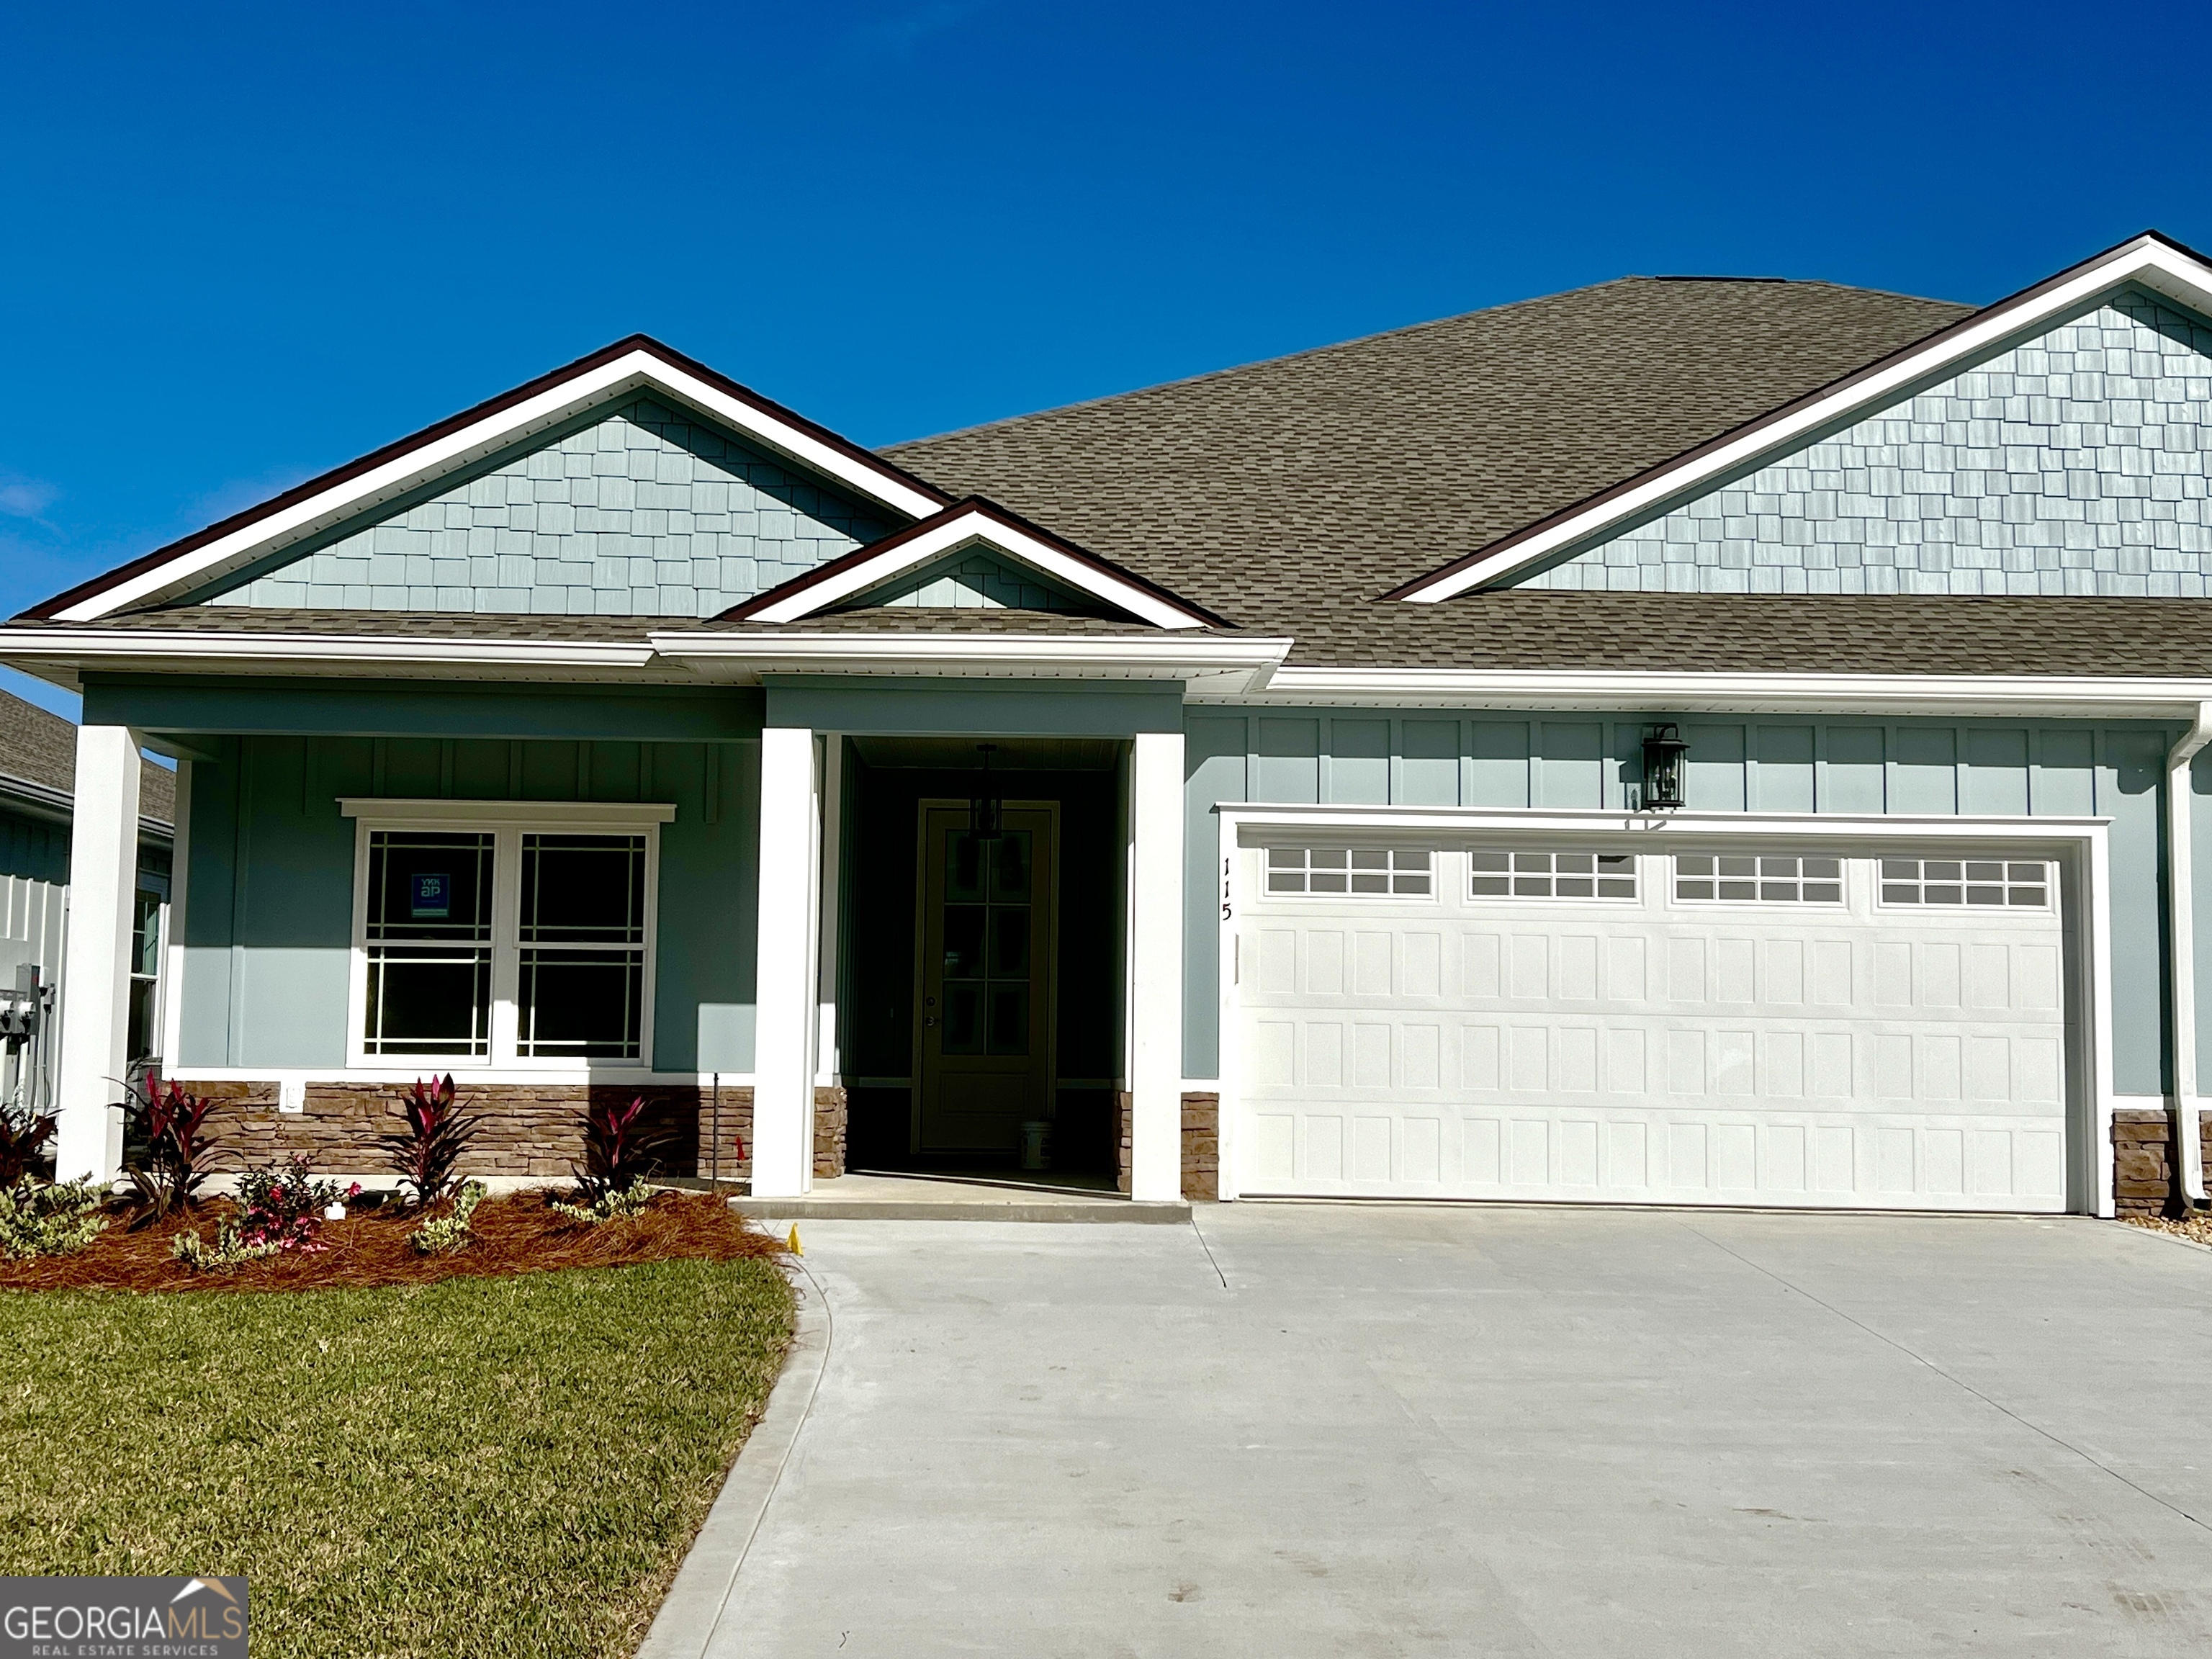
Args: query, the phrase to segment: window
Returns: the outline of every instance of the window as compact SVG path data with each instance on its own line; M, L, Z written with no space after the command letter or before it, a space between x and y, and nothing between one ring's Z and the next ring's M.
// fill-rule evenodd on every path
M591 808L593 823L576 808L540 807L549 823L471 823L456 803L362 802L357 808L417 806L451 823L366 824L361 840L357 1055L364 1061L418 1057L496 1064L646 1063L649 1042L655 836L650 826L628 827L658 808Z
M1761 854L1680 854L1675 858L1675 896L1678 900L1734 902L1840 903L1842 900L1842 860L1833 857Z
M1470 853L1470 894L1476 897L1491 896L1634 899L1638 893L1635 855L1628 854L1476 850Z
M1311 848L1268 848L1267 854L1267 890L1269 894L1340 895L1383 896L1428 896L1433 893L1432 853L1427 849Z
M2047 862L1986 860L1954 860L1884 857L1881 861L1881 900L1884 905L1971 906L2047 908L2049 902L2051 866Z
M160 1040L160 969L167 902L159 892L140 890L136 892L129 970L129 994L126 1056L135 1072L140 1061L155 1058L155 1049Z
M447 1054L484 1059L490 1054L494 836L485 833L373 831L369 837L366 939L368 971L362 1049L370 1055Z

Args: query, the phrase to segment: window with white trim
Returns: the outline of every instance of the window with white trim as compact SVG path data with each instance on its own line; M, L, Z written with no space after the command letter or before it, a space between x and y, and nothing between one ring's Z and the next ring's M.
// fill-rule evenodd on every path
M2051 866L2047 862L2000 860L1898 858L1885 856L1881 861L1880 897L1883 905L1961 906L2048 908L2051 888Z
M1674 857L1675 898L1685 901L1838 903L1842 902L1842 861L1839 858L1789 854L1683 854Z
M1433 894L1433 854L1427 849L1304 847L1267 848L1266 890L1270 895L1342 896L1388 897L1430 896Z
M1638 895L1637 865L1633 854L1477 849L1470 852L1470 896L1478 896L1635 899Z
M417 1057L452 1062L645 1064L649 1039L653 890L658 836L653 828L558 823L543 827L455 823L363 824L357 945L361 953L356 1051L363 1061Z

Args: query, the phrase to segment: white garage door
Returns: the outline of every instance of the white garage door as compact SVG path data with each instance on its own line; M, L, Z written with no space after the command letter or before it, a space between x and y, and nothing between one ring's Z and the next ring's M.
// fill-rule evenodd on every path
M1364 844L1303 832L1301 840L1244 848L1237 974L1242 1027L1237 1165L1244 1193L2055 1212L2065 1206L2068 1027L2058 868L2049 860L1908 848L1708 846L1653 854L1593 842Z

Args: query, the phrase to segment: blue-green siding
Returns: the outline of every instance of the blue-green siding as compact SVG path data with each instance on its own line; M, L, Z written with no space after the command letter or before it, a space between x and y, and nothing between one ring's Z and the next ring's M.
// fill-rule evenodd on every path
M559 614L710 616L890 532L896 520L737 439L648 398L592 415L558 436L380 515L374 524L343 526L307 550L292 550L208 602L255 606Z
M1684 716L1689 805L1700 810L1851 813L2096 815L2110 817L2116 1087L2121 1094L2157 1094L2165 1087L2162 759L2179 729L2151 726ZM1214 806L1231 802L1620 809L1631 805L1640 780L1640 743L1656 717L1622 720L1591 714L1474 715L1418 710L1392 714L1207 709L1188 715L1187 875L1185 1072L1194 1079L1218 1075L1218 915L1222 848ZM2212 802L2198 821L2201 985L2212 984ZM2212 794L2212 763L2197 771L2198 791Z
M221 758L193 763L179 1065L324 1068L344 1065L356 823L339 813L339 797L671 802L677 815L662 830L653 1067L659 1072L750 1068L755 972L758 744L331 737L247 737L210 739Z

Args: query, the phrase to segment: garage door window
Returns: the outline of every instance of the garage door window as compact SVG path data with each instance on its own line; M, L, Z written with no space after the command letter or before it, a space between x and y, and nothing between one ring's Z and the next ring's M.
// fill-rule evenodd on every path
M1678 901L1838 904L1842 899L1841 860L1836 858L1790 855L1713 855L1680 854L1675 858L1675 896Z
M1881 899L1883 905L1965 906L2048 908L2050 890L2050 866L2046 862L2031 861L1885 858L1881 861Z
M1426 849L1298 847L1267 849L1267 891L1272 895L1345 896L1386 897L1431 896L1433 893L1432 853Z
M1591 898L1634 900L1637 896L1636 861L1633 854L1542 851L1476 850L1470 853L1470 894L1478 897L1506 896L1530 898Z

